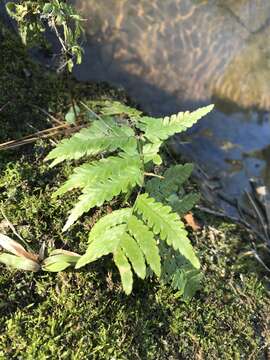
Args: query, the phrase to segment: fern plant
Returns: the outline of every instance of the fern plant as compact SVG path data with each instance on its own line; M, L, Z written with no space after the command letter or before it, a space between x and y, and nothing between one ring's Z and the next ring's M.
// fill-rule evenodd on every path
M162 143L171 136L187 129L213 109L212 105L201 108L193 112L184 112L162 118L145 117L138 111L117 103L106 103L101 110L101 117L93 121L89 127L85 128L68 139L63 140L47 155L46 160L52 160L51 167L67 160L77 160L85 156L87 161L74 169L67 181L54 193L54 197L60 196L76 188L80 189L81 193L64 226L63 231L67 230L84 214L97 207L109 202L113 199L118 199L118 209L104 216L94 225L90 231L87 250L76 262L75 267L80 268L110 253L119 271L124 291L128 294L132 292L133 280L133 272L139 277L144 279L149 269L159 278L162 274L161 244L180 255L187 265L194 270L198 270L201 265L189 240L184 225L179 216L191 207L195 200L194 196L188 195L180 200L176 193L185 179L190 175L191 165L179 165L168 169L163 176L148 172L154 164L159 165L163 162L159 153ZM176 274L171 274L171 280L177 284L181 276ZM146 177L154 178L147 182Z

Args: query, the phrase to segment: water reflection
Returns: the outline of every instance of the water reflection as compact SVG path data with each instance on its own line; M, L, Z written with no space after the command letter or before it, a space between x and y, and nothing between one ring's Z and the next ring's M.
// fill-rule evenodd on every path
M259 176L270 188L270 124L268 112L270 108L270 0L152 0L108 0L103 2L92 0L75 0L76 6L87 20L87 40L83 65L76 68L75 75L80 80L106 81L116 85L123 85L130 95L149 113L162 115L196 107L213 101L217 104L216 110L198 124L189 134L189 144L174 139L174 150L179 150L202 167L210 175L219 175L223 191L233 197L238 197L249 184L249 177Z

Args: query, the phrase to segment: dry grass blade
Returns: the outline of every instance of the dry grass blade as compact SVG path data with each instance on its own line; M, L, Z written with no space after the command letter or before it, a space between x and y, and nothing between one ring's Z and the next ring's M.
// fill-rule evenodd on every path
M48 112L44 109L36 105L33 106L38 109L40 111L47 117L51 119L53 123L54 122L57 123L59 125L63 125L63 123L66 127L70 127L69 126L66 122L65 124L64 122L59 120L54 116Z
M27 252L24 248L24 247L14 240L3 234L0 234L0 246L5 250L15 255L29 259L33 261L37 261L38 257L37 255Z
M79 130L82 126L71 127L67 127L66 123L49 129L42 130L30 135L28 135L22 138L17 140L13 140L6 142L0 144L0 150L5 150L12 149L25 145L32 143L40 139L43 139L52 137L56 135L62 134L62 132L65 132L65 134L69 134Z
M250 195L248 191L245 191L245 192L250 203L255 211L256 214L263 230L265 237L266 240L269 244L270 242L268 232L267 224L265 223L264 218L264 217L256 203L253 199L251 195Z

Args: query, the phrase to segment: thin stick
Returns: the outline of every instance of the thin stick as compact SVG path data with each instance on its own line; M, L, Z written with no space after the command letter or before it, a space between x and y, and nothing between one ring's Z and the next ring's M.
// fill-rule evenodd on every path
M58 129L54 131L54 128L50 129L50 132L32 137L27 136L25 139L14 140L4 143L0 144L0 151L2 150L13 149L36 141L40 139L44 139L52 137L53 135L57 135L61 133L60 128L63 128L63 130L67 131L67 130L64 126L55 127ZM69 129L68 128L68 133L72 133L82 128L81 124L80 126L74 127Z
M102 121L104 120L90 108L83 102L81 101L79 102L90 112L98 119Z
M257 250L253 250L252 252L256 260L269 272L270 272L270 269L264 262L261 258L256 251Z
M22 141L26 139L32 138L34 136L42 135L52 131L67 127L64 125L60 125L55 127L43 130L27 135L23 137L18 140L11 140L0 144L0 147L8 145L13 143L17 141Z
M66 127L69 127L69 125L65 123L62 122L55 117L51 114L49 113L44 109L36 105L33 106L40 110L43 114L47 116L52 120L60 125L66 125Z
M257 206L255 202L252 198L248 191L245 191L246 194L257 215L262 227L266 238L268 243L269 243L269 238L267 230L265 226L265 223L262 215L261 212Z
M219 217L228 218L231 220L239 222L238 221L240 220L236 219L238 218L232 217L228 215L223 212L219 212L203 206L197 205L194 207L202 211Z

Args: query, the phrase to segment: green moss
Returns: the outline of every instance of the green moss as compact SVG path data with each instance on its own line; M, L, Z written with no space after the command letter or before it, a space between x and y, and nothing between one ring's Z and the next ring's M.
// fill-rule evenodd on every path
M266 346L270 345L269 280L254 261L240 256L249 246L246 240L246 234L236 226L198 212L197 215L205 225L205 230L192 236L192 240L199 253L203 266L204 277L201 291L188 303L181 302L170 288L159 285L157 281L143 282L137 279L133 293L129 298L123 294L117 273L110 258L106 258L81 271L69 271L57 274L38 273L30 274L10 270L0 265L0 359L7 359L206 359L264 359ZM51 169L42 162L51 144L40 140L35 146L31 145L7 152L0 152L0 202L5 214L33 251L38 251L43 241L48 248L55 246L80 252L84 250L92 217L86 216L66 234L62 234L61 229L65 221L67 212L75 198L69 195L60 200L52 200L50 196L70 170L68 164L60 169ZM34 131L26 125L31 124L39 129L49 125L34 105L58 112L61 118L69 106L70 96L68 90L71 86L64 80L46 72L30 61L17 39L2 28L4 39L0 44L1 59L0 78L1 105L11 101L13 106L7 106L1 113L0 139L6 140ZM74 99L116 98L125 100L125 95L105 86L97 85L82 85L71 82ZM14 236L1 216L0 221L1 232ZM25 78L22 67L28 68L32 74L31 79Z

